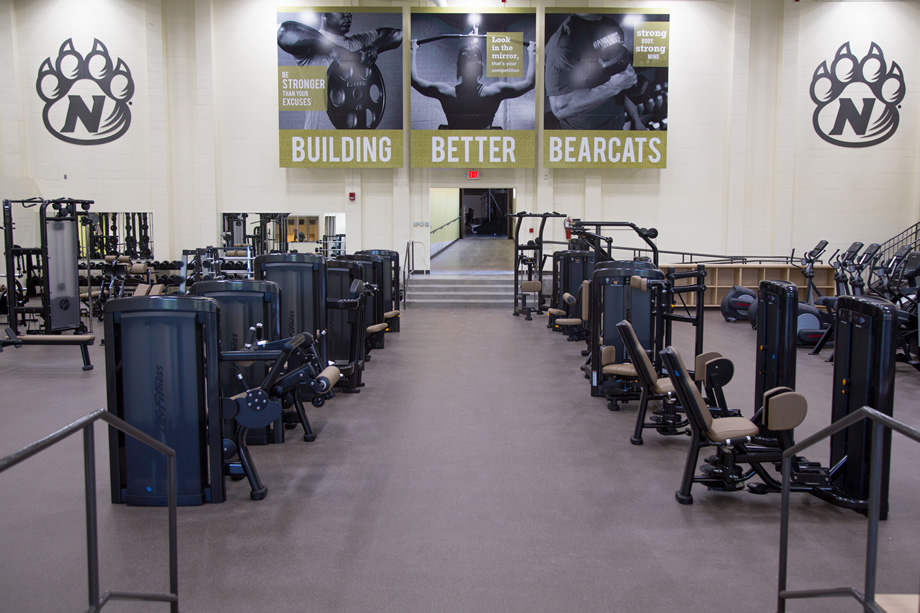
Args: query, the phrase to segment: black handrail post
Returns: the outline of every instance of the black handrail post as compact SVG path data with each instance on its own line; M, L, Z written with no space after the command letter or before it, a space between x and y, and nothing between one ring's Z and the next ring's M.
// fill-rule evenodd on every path
M177 511L177 455L167 455L168 514L169 536L169 569L170 593L177 596L178 592ZM178 597L170 603L171 613L179 613Z
M876 567L877 563L882 476L882 463L884 424L873 420L872 425L872 451L870 469L868 524L865 586L864 595L866 602L875 602Z
M98 545L98 533L96 499L95 460L93 421L83 427L86 524L88 587L88 598L91 611L100 609Z
M787 582L788 542L791 486L791 465L792 457L784 455L782 462L782 470L783 478L781 496L780 554L778 588L777 613L786 613L786 602L784 594Z

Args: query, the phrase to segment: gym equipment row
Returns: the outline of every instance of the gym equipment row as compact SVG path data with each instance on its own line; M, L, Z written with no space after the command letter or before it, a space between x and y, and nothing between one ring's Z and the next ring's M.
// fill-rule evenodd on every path
M80 236L81 254L93 260L103 259L107 255L126 255L133 259L143 259L148 260L153 257L151 226L152 213L127 212L123 213L111 212L101 212L99 213L87 213L82 220Z
M301 426L306 443L317 439L305 407L321 407L340 390L354 394L363 387L362 374L372 349L384 349L384 334L398 331L399 311L391 309L399 299L399 261L397 252L376 250L329 260L317 255L289 253L257 256L254 261L254 279L203 279L191 286L189 295L119 298L105 305L106 353L110 411L145 432L164 440L178 452L179 504L199 504L226 500L226 478L247 478L253 500L262 500L267 493L249 450L250 445L284 443L286 431ZM162 461L115 432L110 441L113 502L140 505L160 505L166 503Z

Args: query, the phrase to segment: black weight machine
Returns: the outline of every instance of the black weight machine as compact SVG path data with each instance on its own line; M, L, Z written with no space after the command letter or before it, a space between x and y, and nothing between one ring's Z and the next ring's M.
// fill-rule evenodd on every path
M372 349L385 349L385 334L388 330L387 315L388 304L385 300L385 288L392 282L385 270L385 259L379 256L359 254L337 256L338 261L355 262L361 266L361 279L365 285L367 300L366 310L365 359L369 361Z
M280 418L284 407L292 405L302 390L322 399L328 398L338 378L338 370L321 364L311 335L304 333L271 342L257 340L255 328L250 329L248 341L238 350L220 351L219 304L213 299L195 296L158 296L111 300L105 308L108 410L146 433L176 450L179 505L193 505L226 501L225 476L248 478L253 501L264 499L266 492L247 447L248 429L266 428ZM109 446L112 502L143 506L161 506L167 503L165 459L115 430L110 430ZM222 394L220 371L225 364L266 363L262 383L252 386L240 379L244 391L230 396Z
M4 337L0 339L0 349L7 346L20 347L24 345L71 345L80 347L84 371L93 369L87 348L94 343L95 335L86 333L86 327L82 320L79 275L79 249L78 230L81 212L88 211L94 201L65 198L50 200L32 199L23 200L3 200L3 227L5 244L7 287L5 304L8 322ZM27 208L39 207L40 248L19 248L14 241L14 223L12 210L15 203ZM17 259L38 256L41 273L41 306L30 306L16 278ZM40 332L21 334L20 326L28 326L28 316L40 318ZM61 333L70 331L75 333L67 335ZM49 207L54 213L49 215Z
M400 274L399 253L391 250L371 249L357 251L355 255L365 255L381 257L383 261L384 281L382 288L382 298L384 310L384 319L388 326L387 332L400 332L400 313L399 304L402 298L402 293L400 285Z
M364 271L362 266L357 262L341 260L328 260L326 270L327 298L327 319L328 331L327 340L328 358L340 371L339 385L345 393L359 393L364 384L362 378L365 366L367 318L366 313L368 296L371 292L362 279Z
M566 294L576 297L584 280L590 280L595 267L596 259L594 252L575 250L553 252L552 277L552 286L550 302L550 306L547 310L549 314L547 328L560 328L554 324L558 318L574 317L577 315L566 302L564 298Z
M741 417L713 418L677 351L670 347L662 351L664 364L691 426L692 441L676 499L683 504L692 504L691 486L699 482L712 491L738 491L745 488L758 494L781 491L782 485L773 469L779 470L783 451L794 445L793 432L808 414L805 397L794 392L798 290L794 284L780 281L763 281L759 289L758 330L755 405L759 407L750 421ZM837 303L832 422L866 405L886 414L892 415L897 312L893 304L875 297L841 296ZM868 497L870 442L868 426L862 422L831 437L830 468L800 457L792 459L791 490L810 493L830 503L866 513ZM885 436L881 518L886 518L890 433ZM716 447L716 453L705 460L698 475L696 468L703 447ZM748 483L755 475L761 482Z
M534 312L542 315L544 303L543 270L548 256L544 255L543 248L545 244L569 244L556 241L544 241L543 237L547 220L553 218L565 218L566 214L555 212L541 213L520 212L508 213L507 217L516 218L515 232L514 301L513 316L525 315L526 319L531 320ZM523 242L521 231L524 219L539 218L540 222L537 237ZM527 293L536 294L536 302L534 306L527 306Z

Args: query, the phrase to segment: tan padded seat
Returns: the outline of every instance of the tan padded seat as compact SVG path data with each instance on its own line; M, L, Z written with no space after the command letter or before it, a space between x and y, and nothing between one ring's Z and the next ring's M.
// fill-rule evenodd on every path
M706 364L710 361L716 359L721 358L722 354L718 352L713 351L702 353L696 356L694 374L694 381L704 381L706 372Z
M398 310L393 310L385 313L384 316L385 319L392 319L392 318L400 316L400 311Z
M612 364L603 366L602 370L603 374L624 377L637 378L637 374L633 365L622 363L620 364Z
M567 314L565 310L553 308L550 308L546 311L551 315L559 317L563 316Z
M542 291L542 283L539 281L521 281L521 292L537 292Z
M157 296L165 294L165 284L157 284L152 286L148 294L146 295L153 296Z
M759 431L758 427L748 419L741 417L724 417L726 418L713 419L709 427L707 434L710 439L715 442L723 442L729 439L756 435ZM708 413L707 409L703 406L702 411Z
M380 324L375 324L367 327L366 334L374 334L382 332L386 330L388 326L386 323L378 323Z
M81 299L85 299L91 297L95 298L99 296L101 292L99 291L101 290L95 289L97 290L93 290L90 292L82 292L80 293L80 297Z
M95 339L95 334L67 335L26 334L17 337L24 344L38 344L61 345L75 345L92 344Z
M654 390L656 394L667 394L674 393L674 388L669 378L659 378L654 386Z
M648 291L648 279L643 277L635 276L630 276L630 287L642 291Z
M790 391L775 395L768 399L765 413L767 429L776 432L787 430L792 430L800 425L804 420L807 414L807 400L802 394Z
M575 326L582 325L583 320L574 318L567 318L565 319L557 319L555 322L556 325L565 326Z
M149 292L151 288L150 285L144 284L139 284L134 288L133 296L146 296Z

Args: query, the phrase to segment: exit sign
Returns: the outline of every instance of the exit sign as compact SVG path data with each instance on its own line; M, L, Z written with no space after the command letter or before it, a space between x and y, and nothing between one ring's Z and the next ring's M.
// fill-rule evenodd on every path
M470 170L469 172L468 170L468 179L473 180L478 180L479 178L479 171L474 170Z

